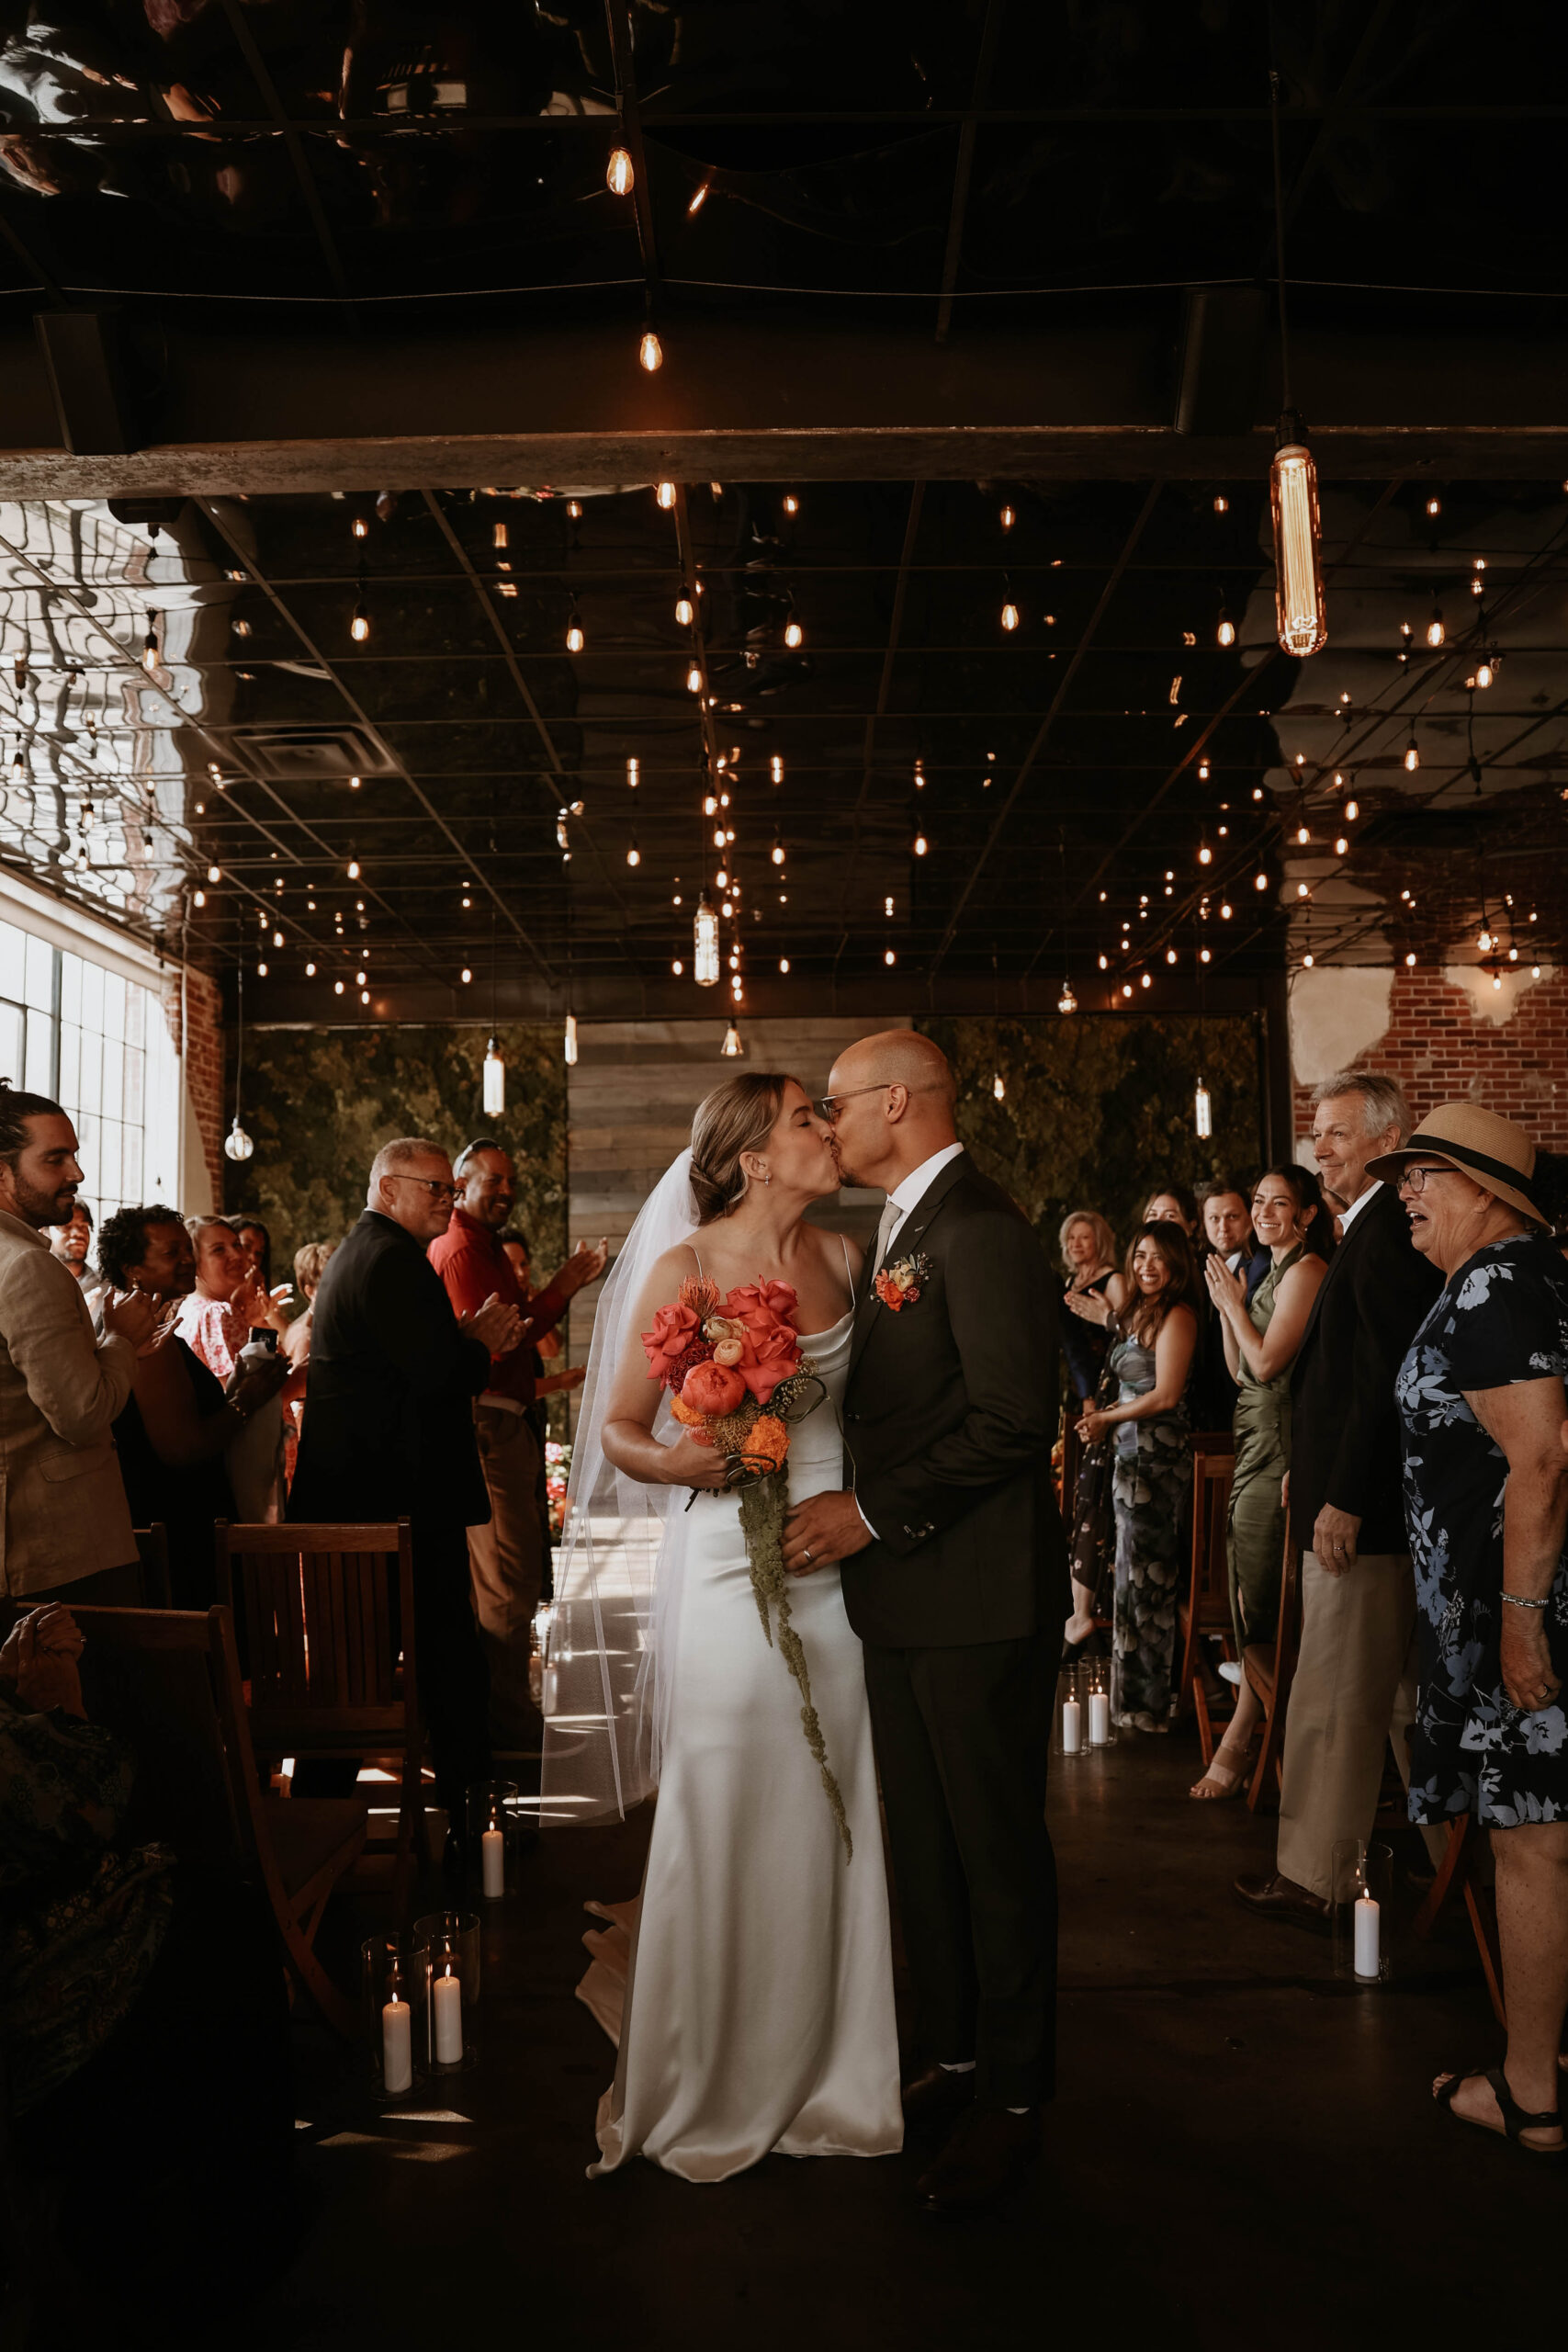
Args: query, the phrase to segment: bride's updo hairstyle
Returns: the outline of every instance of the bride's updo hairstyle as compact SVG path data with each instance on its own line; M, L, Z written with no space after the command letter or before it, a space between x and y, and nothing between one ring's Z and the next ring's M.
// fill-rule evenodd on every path
M715 1089L700 1104L694 1117L691 1138L691 1188L703 1226L726 1216L744 1196L749 1181L739 1163L743 1154L762 1149L780 1115L789 1078L787 1074L757 1072L738 1075Z

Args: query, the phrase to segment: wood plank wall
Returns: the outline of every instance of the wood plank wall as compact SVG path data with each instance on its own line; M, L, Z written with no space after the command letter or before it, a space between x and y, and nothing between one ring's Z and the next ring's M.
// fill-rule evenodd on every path
M688 1141L692 1116L703 1097L734 1069L789 1071L814 1095L824 1091L835 1056L859 1037L908 1022L876 1018L753 1020L743 1023L747 1050L743 1063L727 1063L718 1055L726 1022L716 1020L579 1024L579 1063L568 1071L570 1235L571 1239L606 1238L616 1254L649 1191ZM883 1195L877 1191L845 1192L821 1204L818 1220L869 1243L876 1229ZM570 1363L586 1363L599 1285L592 1285L574 1300L568 1335Z

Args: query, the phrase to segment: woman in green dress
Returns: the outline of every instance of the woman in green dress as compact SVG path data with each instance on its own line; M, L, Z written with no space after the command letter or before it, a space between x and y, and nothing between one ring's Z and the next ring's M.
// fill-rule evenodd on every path
M1235 1456L1227 1532L1230 1598L1238 1660L1248 1645L1273 1645L1278 1623L1286 1516L1282 1492L1292 1453L1290 1375L1325 1267L1321 1250L1330 1232L1315 1178L1292 1163L1270 1170L1258 1182L1252 1205L1254 1231L1271 1254L1272 1266L1247 1305L1243 1283L1215 1253L1204 1261L1210 1296L1222 1320L1226 1363L1238 1390L1234 1420ZM1218 1799L1239 1795L1248 1749L1262 1708L1243 1672L1234 1716L1205 1773L1189 1792L1198 1799Z

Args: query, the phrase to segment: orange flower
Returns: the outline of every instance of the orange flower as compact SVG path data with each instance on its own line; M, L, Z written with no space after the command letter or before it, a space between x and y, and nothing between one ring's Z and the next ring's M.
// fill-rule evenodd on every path
M788 1453L789 1438L787 1426L776 1416L765 1414L759 1417L746 1437L746 1452L767 1457L775 1470L782 1467Z
M705 1417L694 1407L686 1405L682 1397L677 1394L671 1396L671 1414L678 1421L690 1428L698 1429L704 1425Z

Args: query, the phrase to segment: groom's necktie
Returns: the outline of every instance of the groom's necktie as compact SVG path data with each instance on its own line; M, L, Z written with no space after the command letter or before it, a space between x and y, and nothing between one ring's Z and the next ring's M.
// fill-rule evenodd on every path
M879 1271L891 1240L894 1228L899 1223L903 1211L890 1195L886 1204L879 1224L872 1266L873 1276Z

